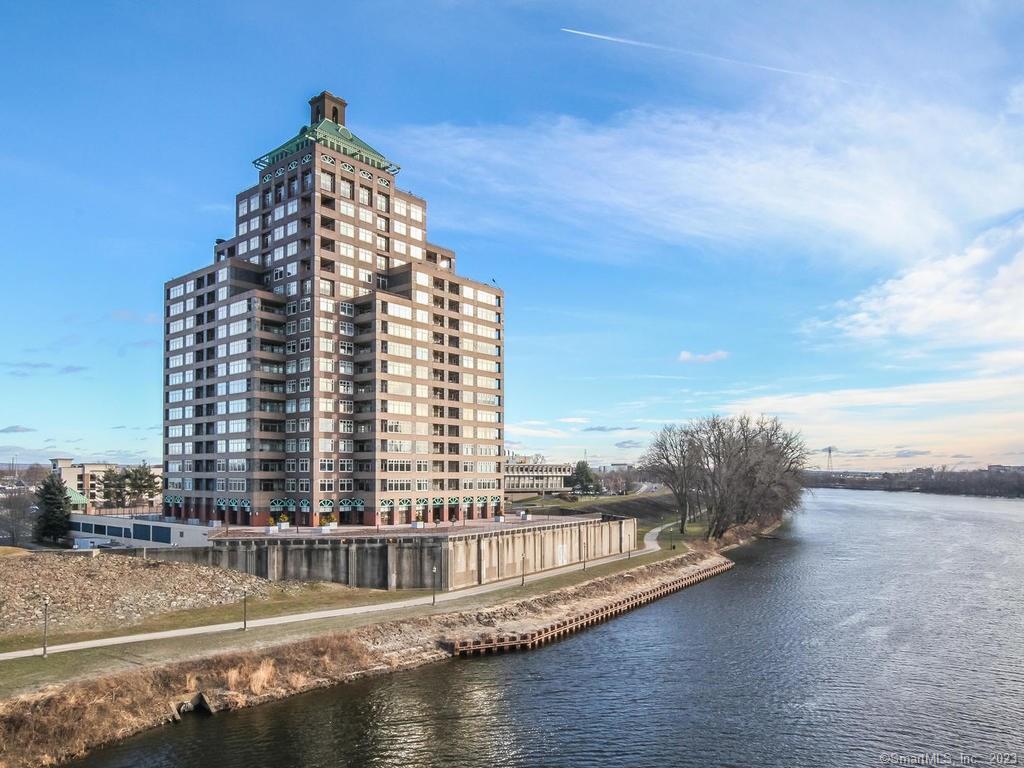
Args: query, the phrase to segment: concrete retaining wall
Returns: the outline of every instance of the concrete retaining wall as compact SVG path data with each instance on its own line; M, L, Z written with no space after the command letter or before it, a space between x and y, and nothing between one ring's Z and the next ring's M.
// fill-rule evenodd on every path
M389 589L430 589L433 583L442 591L459 589L543 571L623 552L636 547L636 522L634 518L606 520L577 520L492 531L438 536L393 536L377 538L294 538L226 539L212 540L209 548L148 549L144 556L165 561L195 563L243 571L272 580L332 581L358 587ZM123 553L142 557L143 549Z

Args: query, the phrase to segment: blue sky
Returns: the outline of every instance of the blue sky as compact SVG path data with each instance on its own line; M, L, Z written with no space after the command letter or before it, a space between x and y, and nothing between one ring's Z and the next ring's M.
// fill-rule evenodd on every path
M164 280L209 262L213 240L230 233L232 196L256 178L251 160L292 135L307 117L305 101L324 88L348 99L348 126L403 166L399 184L428 199L430 240L457 250L461 273L503 286L507 294L507 435L512 450L601 463L634 459L658 425L711 413L769 412L800 429L814 451L834 445L836 466L863 468L1024 462L1024 65L1017 54L1024 11L1004 3L372 2L290 12L273 3L9 3L0 37L9 65L0 72L0 155L6 343L0 357L0 461L57 456L159 461L161 289ZM614 39L568 34L564 27Z

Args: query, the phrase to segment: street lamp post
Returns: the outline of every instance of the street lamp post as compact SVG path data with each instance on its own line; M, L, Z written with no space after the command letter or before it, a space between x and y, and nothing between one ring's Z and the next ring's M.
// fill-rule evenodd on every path
M436 605L437 573L437 567L435 564L432 568L432 605Z
M521 577L522 575L521 585L525 587L525 552L523 552L521 556Z
M46 658L48 654L48 611L50 603L50 598L47 594L44 598L44 623L43 642L42 657Z
M243 631L247 631L247 589L243 589Z

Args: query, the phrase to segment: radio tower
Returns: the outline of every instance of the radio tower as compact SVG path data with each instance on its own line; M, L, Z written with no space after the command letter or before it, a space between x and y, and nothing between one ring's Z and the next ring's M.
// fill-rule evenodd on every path
M833 470L833 458L832 460L833 447L828 445L827 450L827 471L832 472Z

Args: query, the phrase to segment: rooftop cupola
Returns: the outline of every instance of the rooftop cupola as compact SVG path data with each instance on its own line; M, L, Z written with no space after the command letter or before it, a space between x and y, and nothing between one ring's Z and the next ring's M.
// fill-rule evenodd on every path
M345 114L347 102L326 90L309 100L310 110L310 124L302 126L297 134L283 144L253 161L256 168L263 171L299 151L306 152L311 145L320 145L389 173L396 174L401 169L383 155L351 132L345 125ZM275 172L284 173L281 168ZM269 177L262 180L268 181Z
M345 125L345 111L347 104L345 100L335 96L328 91L324 91L309 100L310 108L310 125L315 126L325 119L340 125Z

